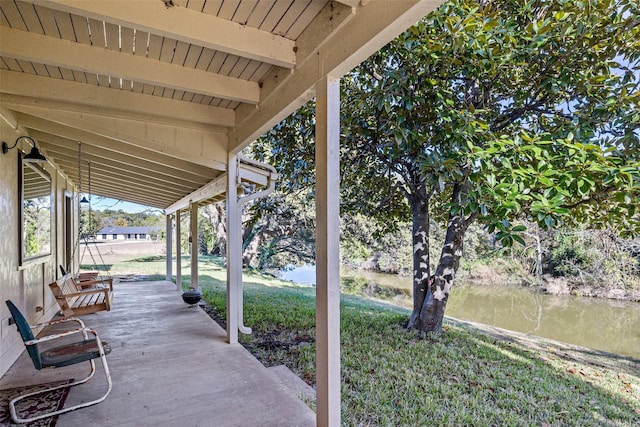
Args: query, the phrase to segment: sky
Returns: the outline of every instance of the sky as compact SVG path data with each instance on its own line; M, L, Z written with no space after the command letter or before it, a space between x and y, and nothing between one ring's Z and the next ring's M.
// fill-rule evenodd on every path
M159 209L147 206L115 199L100 197L93 195L91 202L91 209L102 211L108 209L117 210L121 210L127 213L137 213L145 211L159 213L163 212Z

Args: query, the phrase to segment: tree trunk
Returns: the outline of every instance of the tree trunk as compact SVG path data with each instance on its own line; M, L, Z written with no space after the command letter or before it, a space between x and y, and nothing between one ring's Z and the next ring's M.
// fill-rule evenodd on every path
M539 227L536 227L536 232L535 236L536 244L536 257L535 274L538 280L542 280L542 248Z
M462 254L464 236L467 228L464 223L463 219L458 215L450 215L445 240L439 261L433 279L430 284L430 290L421 308L421 330L427 332L433 332L438 333L442 332L442 326L447 302L450 290L456 273L459 266L459 260Z
M247 267L251 266L252 262L258 257L260 248L263 244L265 240L265 234L264 229L267 227L263 225L260 229L251 234L246 235L247 239L251 239L247 242L243 242L244 247L243 254L243 267Z
M217 212L217 222L215 225L216 231L217 233L218 243L215 248L212 249L212 255L218 254L224 258L226 258L226 243L227 239L226 230L226 216L225 211L220 204L214 204L215 208Z
M430 275L429 244L429 213L428 198L424 198L417 195L410 200L412 212L412 219L413 225L412 229L413 253L413 311L407 326L409 328L421 329L421 322L422 318L421 313L422 306L430 291L429 282Z
M408 324L409 326L425 332L441 333L445 310L450 290L459 266L459 261L463 251L463 243L465 234L469 226L476 219L476 213L466 219L456 213L450 212L445 239L439 261L434 275L429 277L428 285L424 277L420 275L420 282L424 285L418 289L422 294L422 301L416 297L416 290L414 285L414 308L411 319L417 318ZM461 206L466 193L470 184L467 182L454 185L452 199L454 205ZM428 275L429 270L427 262L426 271ZM418 282L417 276L413 279ZM424 246L428 248L428 243ZM426 288L426 292L421 289Z

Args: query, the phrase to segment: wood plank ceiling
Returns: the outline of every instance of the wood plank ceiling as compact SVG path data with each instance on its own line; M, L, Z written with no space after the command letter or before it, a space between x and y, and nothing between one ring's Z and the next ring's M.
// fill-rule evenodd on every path
M92 194L122 199L164 209L224 174L229 152L237 153L313 95L313 85L324 72L345 72L439 4L439 1L283 0L115 0L108 1L32 0L0 0L0 116L14 128L35 138L46 157L77 185L82 174L82 191L87 193L90 162Z

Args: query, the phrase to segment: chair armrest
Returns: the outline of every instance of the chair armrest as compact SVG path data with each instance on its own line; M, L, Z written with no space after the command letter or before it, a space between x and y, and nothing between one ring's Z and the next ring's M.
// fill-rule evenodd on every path
M31 329L35 329L48 326L62 323L70 321L73 321L79 324L81 328L85 329L85 325L83 321L77 318L71 317L70 318L54 320L46 322L40 323L30 326Z
M49 335L24 342L27 346L49 341L57 339L71 335L79 333L83 333L85 340L87 332L95 333L96 332L89 328L82 328L78 329L75 329L56 334Z

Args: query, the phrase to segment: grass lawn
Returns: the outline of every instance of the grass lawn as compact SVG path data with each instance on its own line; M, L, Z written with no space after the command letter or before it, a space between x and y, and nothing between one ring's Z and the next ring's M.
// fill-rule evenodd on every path
M586 361L549 346L543 348L497 338L449 320L441 337L421 337L403 327L408 317L406 310L350 296L343 296L341 306L342 414L344 425L355 426L471 425L476 426L640 426L640 362L627 360L619 365L613 357L612 364ZM255 331L251 336L240 335L241 342L266 365L284 364L311 385L315 383L315 288L297 286L249 272L245 274L245 324ZM212 316L223 323L225 306L226 273L218 258L202 257L199 262L200 281ZM164 258L137 259L128 266L137 265L130 273L145 274L164 270ZM184 259L184 274L189 271L188 259ZM184 285L189 284L189 275L184 275Z

